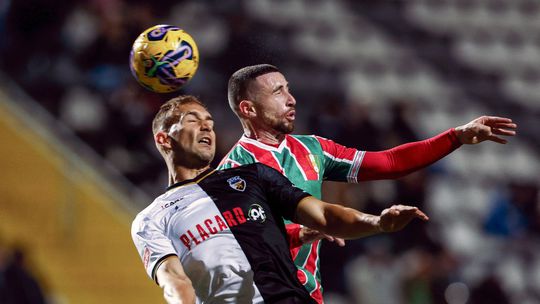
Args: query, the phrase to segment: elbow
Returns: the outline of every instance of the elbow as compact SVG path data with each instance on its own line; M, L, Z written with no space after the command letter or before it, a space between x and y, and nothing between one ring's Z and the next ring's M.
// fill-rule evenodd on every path
M195 291L190 280L186 277L185 279L180 280L176 280L164 286L164 297L167 302L168 303L194 304L196 299Z

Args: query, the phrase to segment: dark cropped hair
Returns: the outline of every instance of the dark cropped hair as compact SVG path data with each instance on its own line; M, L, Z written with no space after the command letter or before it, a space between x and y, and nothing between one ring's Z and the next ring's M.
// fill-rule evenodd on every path
M176 97L169 100L161 106L158 112L155 116L152 122L152 130L154 135L161 130L165 130L168 131L172 125L178 121L179 117L174 110L178 108L183 105L193 103L198 104L207 109L206 105L200 101L197 97L190 95L182 95L177 97Z
M258 65L248 66L241 69L232 74L229 80L228 85L228 101L231 108L236 114L240 101L247 98L248 88L251 82L255 80L256 77L269 73L274 72L279 72L278 68L272 65L268 64L260 64Z

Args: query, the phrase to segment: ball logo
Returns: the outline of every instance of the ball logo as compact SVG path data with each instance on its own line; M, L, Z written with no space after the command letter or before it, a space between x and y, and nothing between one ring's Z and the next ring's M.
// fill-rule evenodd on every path
M262 223L266 220L266 215L264 210L261 206L257 204L254 204L250 206L248 213L248 220Z

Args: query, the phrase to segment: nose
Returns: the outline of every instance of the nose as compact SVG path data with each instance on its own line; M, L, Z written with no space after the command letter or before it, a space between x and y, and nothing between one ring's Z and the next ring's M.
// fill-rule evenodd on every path
M293 95L289 92L287 92L287 94L288 96L286 105L289 107L294 107L296 105L296 101Z
M204 131L211 131L212 129L212 122L210 121L205 120L201 121L201 130Z

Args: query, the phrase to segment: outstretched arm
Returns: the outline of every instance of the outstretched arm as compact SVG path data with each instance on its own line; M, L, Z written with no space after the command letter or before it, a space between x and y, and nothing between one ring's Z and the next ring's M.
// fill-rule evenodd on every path
M466 124L447 131L426 140L404 144L388 150L376 152L366 152L358 175L358 180L366 180L389 179L398 178L427 166L449 154L463 144L476 144L485 141L492 141L498 143L504 144L508 141L500 136L512 136L516 134L515 130L518 126L511 119L492 116L482 116Z
M348 239L354 239L368 236L384 232L395 232L401 230L411 221L415 218L426 220L430 219L421 211L415 207L400 205L395 205L386 209L378 216L368 214L349 208L334 204L329 204L310 196L301 200L297 206L296 221L307 226L333 236Z
M195 303L195 292L191 282L185 273L181 264L177 256L169 256L159 265L156 274L156 278L159 285L163 289L165 301L170 304L183 304L187 303L190 304Z

